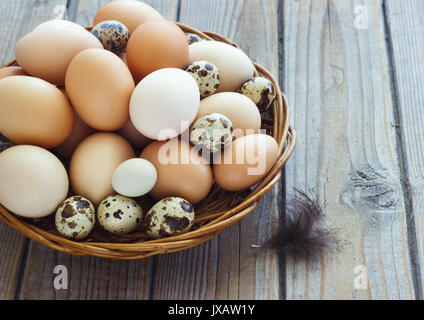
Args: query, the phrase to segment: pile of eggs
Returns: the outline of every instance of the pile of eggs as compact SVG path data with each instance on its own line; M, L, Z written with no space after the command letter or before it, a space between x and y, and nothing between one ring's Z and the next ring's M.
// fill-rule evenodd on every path
M0 133L16 144L0 154L0 203L11 212L24 218L37 219L54 214L57 231L66 238L80 240L88 236L96 224L112 234L123 235L142 229L153 238L166 237L189 231L195 220L195 205L207 197L214 183L229 191L239 191L252 187L268 173L278 158L278 145L274 138L261 132L261 112L267 111L275 98L276 90L268 79L254 76L254 66L244 52L230 45L215 41L207 41L194 34L186 34L174 23L163 18L155 9L139 1L120 0L109 3L96 14L91 32L71 21L55 20L41 24L17 43L15 53L18 66L0 69ZM143 196L153 197L158 202L145 213L139 203ZM264 163L260 173L251 173L255 163L252 159Z

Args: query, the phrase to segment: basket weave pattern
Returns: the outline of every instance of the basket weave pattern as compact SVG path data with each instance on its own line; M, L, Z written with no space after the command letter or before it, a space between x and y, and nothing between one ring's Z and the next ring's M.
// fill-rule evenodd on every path
M275 138L279 146L279 157L272 169L254 188L238 193L224 191L215 185L207 198L195 207L196 216L195 225L192 231L176 236L151 241L142 230L123 236L111 235L96 227L87 239L79 242L66 239L60 236L55 229L53 215L38 221L23 219L12 214L0 204L0 219L11 227L25 236L44 245L69 254L87 256L95 256L107 258L128 260L145 258L150 256L180 251L196 246L209 240L217 235L224 229L238 222L254 210L263 196L281 179L281 170L290 157L294 150L296 139L295 132L289 125L289 106L286 98L282 93L276 80L266 69L255 63L256 68L255 75L265 77L272 81L276 89L277 96L270 111L262 115L264 129ZM183 31L196 34L209 41L221 41L237 47L234 43L219 35L211 32L201 32L182 24L178 24ZM5 66L10 66L16 64L15 60Z

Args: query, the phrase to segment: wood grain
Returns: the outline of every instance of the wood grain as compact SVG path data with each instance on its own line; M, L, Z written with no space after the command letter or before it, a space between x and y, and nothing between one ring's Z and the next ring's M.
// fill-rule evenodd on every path
M419 290L422 299L422 279L424 272L424 157L424 116L422 111L424 103L424 2L419 0L401 1L388 0L385 4L390 33L395 76L395 86L398 103L400 121L399 127L403 144L402 150L405 162L405 182L410 200L407 204L415 224L410 227L416 227L416 236L411 240L417 244L417 257L414 257L417 263L421 262L417 269Z
M18 40L40 23L51 18L55 17L60 10L53 10L66 7L66 0L54 0L47 3L33 0L33 1L2 0L0 3L0 39L2 39L2 44L0 47L0 54L1 66L13 59L15 44ZM0 255L2 258L0 261L0 299L13 299L14 292L17 280L17 275L19 271L19 266L20 258L23 253L24 238L6 225L0 222Z
M27 266L23 279L20 299L80 299L84 300L91 299L149 299L150 291L152 259L147 259L135 261L119 261L90 257L77 257L60 253L36 243L32 243L29 249ZM101 1L81 0L76 8L75 18L78 23L84 26L90 25L95 14L101 6L111 1ZM54 269L58 264L67 267L69 279L69 290L57 290L53 287ZM145 1L152 5L166 17L175 18L176 12L176 1L170 0L162 1Z
M299 139L295 154L287 167L287 188L311 189L321 202L327 201L326 211L328 223L339 230L339 236L347 242L342 252L332 257L322 256L320 263L314 266L287 261L287 299L414 299L414 292L409 255L406 215L399 175L399 164L397 158L392 96L390 90L390 76L385 41L384 21L381 0L358 1L310 0L301 1L287 0L284 6L285 34L284 88L294 109L293 124L299 134ZM362 266L367 268L368 281L367 288L354 287ZM366 25L361 24L360 12L365 12Z
M241 222L223 231L219 236L205 244L183 252L156 257L153 286L155 299L280 299L278 256L268 251L256 251L249 246L258 243L266 237L272 227L270 223L273 215L277 215L277 188L263 199L258 209ZM268 68L274 75L278 75L278 30L277 1L263 0L235 1L181 0L180 21L197 29L212 31L223 35L239 44L251 58ZM257 20L261 23L252 23Z

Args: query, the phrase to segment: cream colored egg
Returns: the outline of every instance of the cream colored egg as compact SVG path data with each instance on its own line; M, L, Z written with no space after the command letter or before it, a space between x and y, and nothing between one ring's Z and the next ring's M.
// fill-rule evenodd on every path
M68 175L62 163L50 152L39 147L26 145L20 145L8 149L0 154L0 202L5 208L18 215L29 218L41 218L53 213L66 197L68 192Z
M218 68L220 75L220 84L217 92L226 92L237 91L243 82L254 76L254 67L248 56L241 50L225 43L217 41L200 41L189 46L189 63L203 60L211 62Z
M194 120L199 109L200 97L199 89L197 83L189 74L182 70L173 68L167 68L153 72L141 81L137 86L131 98L130 105L130 112L131 120L136 128L140 132L145 136L154 140L159 140L163 141L177 136L186 131Z
M206 98L201 101L198 113L195 122L200 118L212 113L219 113L229 118L233 124L234 132L234 136L237 137L258 132L261 127L261 118L260 113L256 105L247 97L241 94L233 92L225 92L221 93L218 93Z
M35 28L34 31L39 30L45 29L66 28L73 28L81 30L86 31L86 29L80 25L74 22L66 20L54 19L56 20L49 20L45 22L42 23Z
M118 195L110 196L102 201L97 210L97 218L101 227L111 233L118 234L127 234L135 230L143 220L142 212L142 208L132 199Z
M109 133L97 133L83 140L74 152L71 160L69 173L72 187L76 193L88 199L96 205L100 203L106 197L114 193L112 185L112 177L114 172L119 165L127 160L135 157L134 151L128 142L117 134Z
M157 178L157 172L153 164L146 160L137 158L138 159L131 159L124 162L116 169L112 178L112 185L115 191L123 196L132 197L140 197L150 192L156 184Z
M145 217L145 222L147 229L147 233L154 238L158 238L167 237L180 234L188 231L192 226L194 222L195 214L193 206L187 201L181 198L175 197L169 197L160 201L152 207Z
M30 33L18 41L15 50L15 54L17 62L25 71L31 75L42 79L59 86L63 86L65 82L65 75L68 67L74 57L80 52L86 49L93 48L104 48L96 37L86 30L77 28L63 27L53 28L41 28Z

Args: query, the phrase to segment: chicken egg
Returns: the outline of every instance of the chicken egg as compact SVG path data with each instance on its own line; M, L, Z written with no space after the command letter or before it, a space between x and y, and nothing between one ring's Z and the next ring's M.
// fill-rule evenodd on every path
M34 77L22 76L12 76L0 80L0 132L9 139L18 144L27 144L40 146L48 149L56 147L65 141L71 133L73 127L74 119L73 110L66 96L57 88L53 85L43 80Z
M130 32L133 33L136 28L140 25L148 21L155 20L162 20L164 19L160 13L150 6L143 2L135 1L122 0L120 1L113 1L107 4L100 9L97 13L94 18L93 25L96 25L103 21L110 20L115 20L120 22L127 26Z
M176 137L189 128L195 118L199 108L200 98L199 88L195 80L187 73L182 70L173 68L167 68L154 72L142 80L137 86L131 98L130 105L130 114L132 122L139 132L145 136L154 140L164 140Z
M215 179L219 186L228 191L241 191L254 185L264 177L274 165L278 158L278 145L276 141L273 137L263 134L254 134L242 137L235 140L227 150L221 155L219 163L215 162L213 169Z
M11 76L20 76L18 75L24 76L28 76L28 75L21 67L15 66L11 66L9 67L1 68L0 71L0 79L2 79Z
M261 118L260 113L254 102L242 94L233 92L224 92L215 94L204 99L200 103L199 110L195 122L200 118L212 113L219 113L229 118L233 125L235 137L239 137L247 134L258 133L258 131L261 127Z
M129 102L135 86L133 79L125 63L117 56L111 52L103 49L88 49L78 54L72 61L66 74L66 91L76 111L81 118L85 122L94 129L101 131L114 131L118 130L126 124L129 119Z
M144 23L132 33L127 46L127 59L128 65L134 77L139 81L154 71L165 68L177 68L182 69L188 65L188 58L189 52L187 40L183 32L175 23L165 20L157 20Z
M117 167L122 163L127 160L135 157L134 151L128 142L117 134L109 133L97 133L90 136L83 141L81 143L74 152L71 159L69 172L71 184L74 191L78 194L88 199L96 205L100 203L104 198L114 193L112 185L112 177Z
M7 209L17 215L28 218L42 218L56 211L57 207L63 202L67 195L69 185L67 173L62 163L51 152L39 147L27 145L18 145L10 148L0 153L0 203Z
M213 184L213 179L211 167L202 156L197 153L188 143L177 139L173 139L166 142L155 142L149 145L142 153L140 157L149 161L154 165L157 171L157 183L150 193L156 200L174 196L183 198L193 204L197 203L204 199L208 194Z
M18 41L15 50L15 54L17 62L25 71L31 75L42 79L59 86L63 86L65 82L65 77L66 71L73 58L80 52L86 49L93 48L104 48L99 40L87 30L67 27L57 27L55 28L41 28L30 33Z

